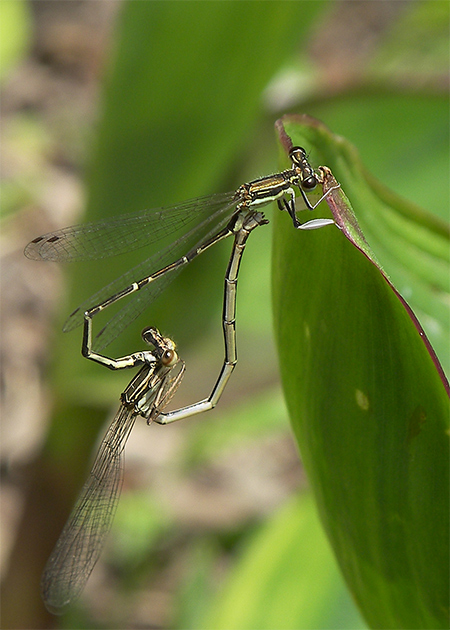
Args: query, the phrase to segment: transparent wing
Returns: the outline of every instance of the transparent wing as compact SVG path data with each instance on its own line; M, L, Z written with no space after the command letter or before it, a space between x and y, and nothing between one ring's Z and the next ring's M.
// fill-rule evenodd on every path
M170 263L175 261L181 256L196 249L204 240L220 230L227 223L236 203L234 199L225 204L221 204L214 214L209 216L183 236L160 252L140 263L83 302L69 317L66 321L63 329L66 333L83 324L85 312L124 290L133 283L150 276L156 274L154 279L142 289L128 296L128 300L125 306L110 319L94 340L93 347L94 351L100 351L110 343L147 308L178 274L183 267L170 270L162 274L157 273ZM194 241L198 242L192 247Z
M123 452L137 416L135 408L121 405L109 427L99 449L90 474L48 561L42 576L41 587L42 597L49 611L58 613L65 606L80 595L101 553L115 514L123 480ZM141 394L146 406L145 416L149 421L158 416L174 395L185 373L185 362L180 359L170 369L160 364L150 367L153 372L146 388ZM133 403L143 402L137 399Z
M114 314L97 334L94 339L92 345L94 351L99 352L109 345L115 339L133 322L140 316L178 275L182 271L184 267L171 270L156 279L155 282L149 284L142 289L128 297L126 303L118 312Z
M34 260L43 260L57 262L63 262L99 259L127 252L157 242L166 236L194 222L198 222L200 217L214 213L219 207L231 203L234 193L220 193L213 195L196 198L174 206L147 210L131 214L125 214L110 219L68 227L36 238L27 245L24 252L27 257Z
M48 561L41 580L41 591L43 599L49 610L56 612L80 594L102 550L115 513L123 481L123 450L136 418L136 413L122 405L114 418L100 447L89 477Z
M158 391L153 402L152 408L148 416L148 423L149 423L157 418L168 404L173 397L177 390L185 373L186 368L185 363L182 359L179 359L176 364L172 367L170 372L166 377L162 385Z

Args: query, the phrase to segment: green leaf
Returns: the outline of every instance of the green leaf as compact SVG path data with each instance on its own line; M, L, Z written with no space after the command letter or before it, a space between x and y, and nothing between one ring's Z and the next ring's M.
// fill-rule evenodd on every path
M288 222L275 218L273 274L275 325L283 385L293 426L319 507L320 515L349 588L371 628L448 628L448 513L448 396L445 383L408 309L371 259L371 251L360 240L359 249L334 225L312 232L296 233ZM364 171L354 148L313 118L290 116L277 125L283 142L315 147L313 155L329 165L343 189L332 193L334 203L352 213L342 190L347 194L367 241L392 278L408 277L415 297L418 284L423 292L430 287L430 269L423 270L425 254L444 265L444 244L449 237L444 225L387 191ZM439 320L444 293L439 268L433 277L438 298L429 305L429 312ZM324 203L318 216L331 216Z
M196 627L218 630L268 630L335 629L339 628L356 630L365 627L347 593L325 536L319 523L313 501L306 495L291 501L251 537L226 582L214 600L206 617Z

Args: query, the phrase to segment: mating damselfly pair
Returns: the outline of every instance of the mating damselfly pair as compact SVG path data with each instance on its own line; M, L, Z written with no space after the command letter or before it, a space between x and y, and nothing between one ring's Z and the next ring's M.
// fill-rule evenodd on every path
M122 394L120 407L100 447L89 478L47 564L41 583L43 597L49 610L59 610L80 594L100 554L117 506L123 475L123 448L138 415L164 425L213 408L220 398L237 362L235 315L237 283L240 263L250 233L257 227L269 223L259 208L273 201L290 215L294 228L304 230L316 229L334 222L330 219L315 219L302 225L296 215L295 190L299 191L306 207L312 211L338 185L330 189L312 206L307 195L323 182L322 166L316 173L309 163L305 150L294 146L289 153L291 168L241 185L237 191L195 199L175 206L62 229L35 239L25 248L25 255L31 259L61 262L103 258L155 243L173 228L184 227L197 220L197 224L172 244L135 267L88 299L71 314L63 328L66 332L84 323L82 351L84 356L114 370L141 366L139 371ZM234 238L225 278L223 306L224 362L211 394L199 402L165 413L164 409L174 394L184 374L184 363L179 359L173 342L153 328L144 329L143 339L154 347L154 351L141 351L115 360L98 353L138 316L188 263L218 242L230 236ZM94 316L127 296L131 298L92 339L92 323Z

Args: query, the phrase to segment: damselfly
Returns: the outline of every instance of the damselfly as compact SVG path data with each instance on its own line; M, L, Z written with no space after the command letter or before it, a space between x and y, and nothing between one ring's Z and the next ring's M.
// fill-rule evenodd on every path
M242 255L248 238L252 230L267 222L262 213L256 212L247 216L236 230L232 251L225 279L223 315L223 327L225 343L225 359L217 381L209 397L194 404L166 413L162 411L174 394L184 374L185 365L177 356L174 343L169 338L163 338L155 328L145 329L142 334L144 341L154 346L154 350L139 352L114 360L92 350L92 313L85 312L82 351L83 356L115 370L143 365L121 395L121 405L101 444L89 478L45 568L41 583L41 593L48 609L56 613L80 594L101 552L115 512L122 482L123 468L123 450L137 416L144 416L149 424L154 421L160 424L168 424L213 408L217 403L237 362L235 323L237 276Z
M296 229L314 229L334 222L330 219L315 219L302 225L296 216L295 189L299 191L304 203L309 210L314 210L332 190L328 190L313 206L307 196L324 180L321 171L315 172L309 163L305 150L300 147L293 147L290 151L291 168L275 174L263 177L242 185L234 192L194 199L173 207L120 216L112 219L62 229L34 239L25 249L25 255L31 259L61 262L97 259L122 253L155 243L170 232L196 221L197 225L189 230L175 242L138 265L89 298L73 312L65 323L64 330L69 331L83 323L84 313L89 312L91 316L126 296L136 294L107 323L94 340L93 347L97 352L107 346L127 326L138 317L184 266L216 243L232 235L236 235L249 218L256 214L256 209L273 201L277 202L279 209L288 211Z
M149 425L152 421L160 422L160 414L174 394L185 372L184 362L178 357L174 342L162 336L156 328L146 328L142 334L144 341L155 348L151 351L140 351L117 360L92 352L92 319L86 315L83 340L83 355L113 370L142 366L121 395L121 404L100 446L89 477L46 565L41 582L41 593L47 608L52 612L61 612L62 608L80 595L100 555L113 520L120 494L123 478L123 452L128 438L138 416L144 417Z

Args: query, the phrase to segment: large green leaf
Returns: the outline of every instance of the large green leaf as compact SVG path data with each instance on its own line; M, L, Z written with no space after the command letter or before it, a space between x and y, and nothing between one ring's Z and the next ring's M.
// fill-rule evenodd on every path
M448 467L448 396L445 379L423 337L423 331L373 260L357 224L351 225L351 209L343 191L347 194L368 241L392 278L408 277L413 288L418 284L424 293L434 283L435 299L426 305L439 322L443 320L445 243L448 238L444 226L387 191L365 172L354 149L344 139L333 136L325 126L307 117L285 117L278 126L285 149L291 143L315 147L313 155L331 168L343 188L330 195L336 219L341 212L341 231L332 225L315 232L295 233L285 221L275 219L273 276L275 325L283 384L291 420L318 504L320 515L345 578L368 623L374 628L448 628ZM328 207L322 203L320 216L331 216ZM426 266L427 257L438 264Z

